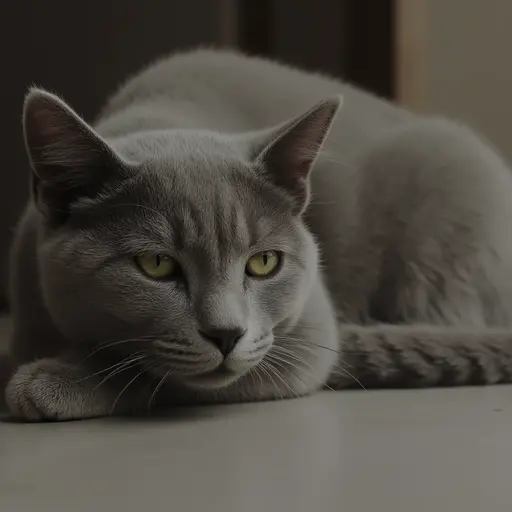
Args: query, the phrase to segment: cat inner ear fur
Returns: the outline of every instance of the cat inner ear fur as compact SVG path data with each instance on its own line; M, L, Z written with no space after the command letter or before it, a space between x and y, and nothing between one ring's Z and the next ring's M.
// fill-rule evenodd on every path
M262 174L276 186L286 191L293 201L295 214L301 214L305 209L309 201L310 193L309 179L310 173L326 139L336 115L342 104L341 96L328 99L319 103L302 115L287 122L263 134L252 147L252 159L256 166L257 172Z
M127 178L133 174L133 165L125 161L70 107L62 100L56 96L43 90L34 88L28 94L24 102L23 123L26 148L32 170L31 176L33 199L39 211L50 218L64 220L68 217L71 204L81 198L95 196L109 183Z

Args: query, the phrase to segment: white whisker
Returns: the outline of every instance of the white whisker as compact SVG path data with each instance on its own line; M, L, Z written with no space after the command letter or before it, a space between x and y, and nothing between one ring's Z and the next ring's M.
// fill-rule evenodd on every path
M297 338L293 338L291 342L296 342L300 344L304 348L309 348L312 352L314 349L314 347L329 350L333 352L337 353L341 355L344 354L340 351L336 351L335 349ZM335 365L337 369L343 372L354 380L363 390L367 390L360 380L355 376L346 368L341 365L341 362L338 361ZM279 345L275 345L274 348L276 349L287 350L286 348ZM288 341L286 338L281 341ZM306 364L311 367L307 362Z
M267 376L274 387L280 398L282 401L284 398L279 388L273 378L271 374L267 369L268 364L267 364L265 360L262 360L258 366Z
M259 368L257 365L250 370L248 375L251 374L253 375L255 381L255 379L256 375L259 379L261 386L264 386L264 383L260 373Z
M160 380L156 386L149 399L147 409L148 407L148 412L151 408L151 405L154 399L155 399L158 392L167 379L172 370L170 369L169 369Z
M95 376L101 375L101 374L113 369L119 368L121 366L125 365L128 361L131 362L137 361L147 356L141 354L145 354L145 351L139 351L126 357L120 361L117 362L108 367L86 376L75 382L81 382L89 379Z
M143 336L136 338L131 338L119 340L114 340L103 342L97 345L95 345L95 349L86 356L79 364L82 364L94 355L103 350L105 350L111 347L119 345L126 343L141 341L151 341L152 338L158 338L155 336Z
M95 391L101 386L113 377L118 374L131 368L136 367L140 361L149 356L145 356L140 358L134 358L130 359L120 366L116 368L112 371L102 380L96 385L93 391Z
M367 389L357 377L356 377L345 368L341 367L340 365L336 365L336 369L347 375L351 378L365 391L367 391Z
M320 379L305 369L298 366L294 363L281 358L275 354L273 354L273 357L281 361L285 364L287 364L291 366L308 377L312 379L322 386L326 387L332 391L336 391L326 383L325 383ZM314 372L314 369L305 361L300 362L307 364ZM301 380L300 376L295 375Z
M275 337L281 341L289 341L301 343L305 345L310 345L308 346L320 348L341 355L345 354L342 351L329 347L299 338L291 336L287 336L289 337Z
M269 359L268 357L267 361L269 364L269 368L273 369L274 373L289 390L294 396L298 398L299 394L292 388L280 374L277 368L276 369L273 365L277 364L280 368L286 369L285 367L276 360L269 354Z
M149 369L152 365L151 363L147 365L138 372L122 389L119 393L114 401L110 411L111 416L114 413L116 406L119 400L123 394L133 382L137 379Z

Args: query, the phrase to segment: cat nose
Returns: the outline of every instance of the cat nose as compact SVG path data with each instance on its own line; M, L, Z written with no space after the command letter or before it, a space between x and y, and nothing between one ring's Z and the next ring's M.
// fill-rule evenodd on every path
M245 334L246 330L240 327L235 327L233 328L214 328L203 330L199 330L199 333L202 337L216 346L225 357L232 351L236 344L242 337Z

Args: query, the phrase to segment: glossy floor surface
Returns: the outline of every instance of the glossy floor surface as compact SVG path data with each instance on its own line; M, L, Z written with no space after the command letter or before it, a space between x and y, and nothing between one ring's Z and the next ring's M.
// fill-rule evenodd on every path
M248 404L175 411L167 417L149 419L121 420L111 419L55 424L17 424L0 421L0 511L75 512L105 511L250 512L498 512L512 509L512 386L499 387L400 391L322 393L309 398L283 402Z

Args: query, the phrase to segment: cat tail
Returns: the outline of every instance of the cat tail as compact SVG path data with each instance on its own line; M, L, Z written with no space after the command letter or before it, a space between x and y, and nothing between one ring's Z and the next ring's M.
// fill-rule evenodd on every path
M348 325L341 328L341 353L337 367L333 372L328 383L333 389L342 389L359 387L370 388L395 388L474 385L492 384L512 382L512 330L493 328L465 329L457 327L417 325L398 325L352 326Z

